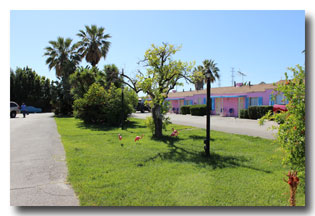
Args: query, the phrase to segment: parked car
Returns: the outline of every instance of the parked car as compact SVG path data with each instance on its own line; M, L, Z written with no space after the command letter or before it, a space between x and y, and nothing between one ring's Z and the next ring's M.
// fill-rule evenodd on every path
M37 108L32 106L26 106L26 109L27 113L38 113L42 112L42 109L41 108Z
M273 112L276 113L284 112L288 111L285 104L276 104L274 105L273 106Z
M143 100L138 100L138 104L136 108L136 111L141 111L139 112L144 113L146 111L150 112L151 110L151 108L150 107L145 105Z
M11 118L15 118L16 116L16 114L20 113L20 107L16 102L10 101L10 116Z

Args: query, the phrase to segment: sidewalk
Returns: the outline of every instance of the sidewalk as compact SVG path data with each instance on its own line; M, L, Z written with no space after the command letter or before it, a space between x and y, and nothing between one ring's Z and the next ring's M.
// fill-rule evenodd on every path
M79 202L72 188L67 182L67 168L64 149L57 131L57 127L52 113L45 113L41 114L33 114L27 115L25 119L20 113L16 118L10 120L10 152L11 156L10 161L10 200L11 206L78 206Z

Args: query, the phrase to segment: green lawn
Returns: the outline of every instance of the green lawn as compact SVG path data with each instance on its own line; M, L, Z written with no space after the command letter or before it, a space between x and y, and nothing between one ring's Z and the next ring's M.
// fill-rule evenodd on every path
M186 126L170 125L168 131L164 131L165 135L171 134L170 128L175 127L179 132L179 138L165 136L163 140L155 140L151 138L151 134L148 128L144 126L143 120L135 119L130 119L128 129L123 131L119 128L98 127L84 124L79 120L72 118L56 118L58 129L65 149L69 173L68 179L79 198L81 205L86 206L288 206L289 187L283 180L288 170L281 166L281 152L278 145L273 144L270 140L240 135L234 135L215 131L211 131L211 159L205 158L203 152L205 130ZM297 194L297 205L305 206L305 194L299 190ZM144 133L144 138L135 144L135 137ZM123 140L119 141L117 133L123 135Z

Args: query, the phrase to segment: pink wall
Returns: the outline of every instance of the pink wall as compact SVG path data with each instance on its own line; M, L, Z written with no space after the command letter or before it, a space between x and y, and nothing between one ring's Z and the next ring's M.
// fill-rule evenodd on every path
M224 98L223 101L223 115L226 116L238 116L238 98ZM232 114L229 113L229 110L232 109L234 110Z
M238 116L238 98L223 98L224 117L225 116ZM263 99L263 105L269 105L270 95L273 91L274 90L270 89L263 92L256 92L240 94L241 93L223 94L211 94L211 96L226 96L245 95L243 96L250 97L262 97ZM194 105L195 104L199 104L199 102L201 102L200 104L204 104L204 98L207 96L204 94L199 94L193 96L185 97L185 100L192 100ZM177 109L178 108L179 110L180 106L180 105L178 100L171 100L171 106ZM231 108L235 109L232 115L230 115L229 110ZM214 109L213 111L212 109L211 114L217 114ZM245 107L245 97L244 98L244 103L242 107L246 108ZM198 99L201 98L200 101Z
M170 112L174 113L175 112L176 114L177 110L177 108L179 112L180 106L179 100L172 100L170 101L171 107L170 108ZM176 109L173 109L174 108Z

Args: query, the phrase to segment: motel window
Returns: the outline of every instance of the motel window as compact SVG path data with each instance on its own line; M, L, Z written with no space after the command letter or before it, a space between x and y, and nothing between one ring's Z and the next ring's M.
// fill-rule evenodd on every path
M286 104L287 103L283 94L278 94L280 95L276 95L275 101L276 99L275 104Z
M185 100L186 104L184 105L193 105L193 100Z
M259 101L258 97L250 97L249 100L249 106L258 106L259 105Z

